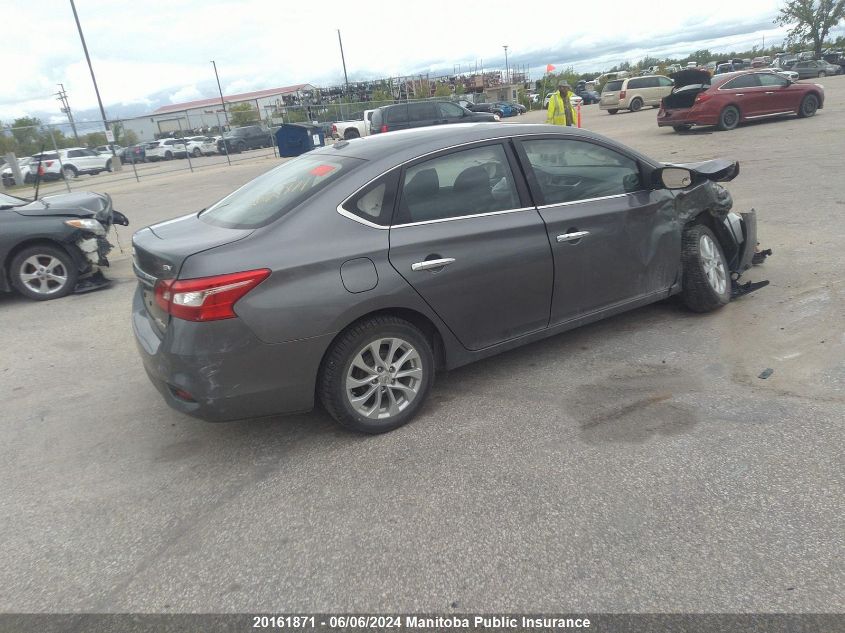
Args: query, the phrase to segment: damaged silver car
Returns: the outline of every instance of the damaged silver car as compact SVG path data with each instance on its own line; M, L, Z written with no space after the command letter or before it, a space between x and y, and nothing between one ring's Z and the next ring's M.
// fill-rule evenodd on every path
M757 238L756 212L733 214L731 196L720 183L736 177L740 166L729 160L686 165L665 165L607 138L587 131L543 125L458 124L376 135L312 151L256 178L208 209L145 228L134 235L135 271L139 281L133 307L133 326L140 356L154 385L174 409L213 421L310 410L318 397L333 418L351 429L372 433L388 431L410 420L424 403L437 370L450 369L677 294L693 311L708 312L761 285L740 285L738 279L753 263Z
M16 290L26 297L37 300L46 300L62 297L72 292L86 292L104 287L109 284L101 272L101 268L109 265L107 256L113 247L106 236L113 224L128 225L127 217L113 209L111 199L106 193L78 192L46 196L32 201L6 194L0 194L0 291Z

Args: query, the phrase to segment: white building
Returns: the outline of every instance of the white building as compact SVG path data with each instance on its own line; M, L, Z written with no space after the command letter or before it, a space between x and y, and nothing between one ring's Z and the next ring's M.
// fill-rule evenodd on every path
M153 140L156 135L184 130L194 130L219 126L227 124L220 97L216 97L163 106L150 114L123 121L125 129L134 131L140 140ZM262 119L267 119L272 110L296 103L301 103L303 99L310 97L315 88L310 84L299 84L292 86L275 88L233 95L224 96L227 112L232 105L247 103L257 108Z

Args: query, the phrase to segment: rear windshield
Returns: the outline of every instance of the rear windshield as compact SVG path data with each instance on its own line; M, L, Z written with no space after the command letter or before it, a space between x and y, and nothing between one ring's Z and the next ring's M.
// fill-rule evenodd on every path
M610 81L605 85L604 91L617 91L621 89L623 84L623 80L616 80Z
M253 229L263 226L279 218L339 178L365 162L360 159L342 156L320 154L322 155L307 155L291 160L251 181L200 214L200 218L210 224L226 228Z

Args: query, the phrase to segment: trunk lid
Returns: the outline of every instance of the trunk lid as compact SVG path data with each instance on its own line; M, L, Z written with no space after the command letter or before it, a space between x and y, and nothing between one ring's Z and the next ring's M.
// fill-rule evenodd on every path
M709 72L697 69L685 69L670 75L674 83L673 92L685 86L695 84L704 84L709 85L711 80Z
M133 269L138 280L148 314L152 322L161 333L165 330L171 317L155 301L155 285L159 280L176 278L187 257L227 244L243 239L253 233L255 229L240 229L224 228L212 225L199 219L197 212L185 216L153 225L140 230L133 235Z

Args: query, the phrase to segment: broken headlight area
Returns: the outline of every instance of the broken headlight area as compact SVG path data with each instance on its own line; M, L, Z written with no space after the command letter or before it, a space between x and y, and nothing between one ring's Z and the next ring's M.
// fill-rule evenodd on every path
M103 266L109 266L107 256L113 248L112 244L105 238L105 235L96 235L94 236L82 236L76 240L75 244L83 254L85 258L91 265L96 267Z

